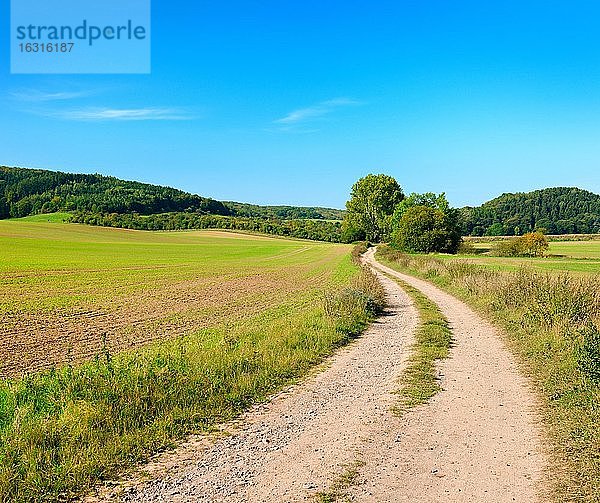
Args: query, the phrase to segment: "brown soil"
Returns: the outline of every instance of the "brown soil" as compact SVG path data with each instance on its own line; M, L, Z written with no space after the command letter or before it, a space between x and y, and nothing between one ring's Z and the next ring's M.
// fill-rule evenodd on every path
M32 314L26 311L17 311L3 314L0 326L0 377L11 377L93 357L102 352L105 342L110 352L114 353L122 350L144 345L157 340L181 336L225 323L235 323L238 318L259 313L265 308L279 304L289 295L302 290L306 286L286 278L278 279L276 271L260 275L224 278L203 278L166 285L149 285L133 294L120 294L99 309L83 306L73 309L56 309L48 312Z

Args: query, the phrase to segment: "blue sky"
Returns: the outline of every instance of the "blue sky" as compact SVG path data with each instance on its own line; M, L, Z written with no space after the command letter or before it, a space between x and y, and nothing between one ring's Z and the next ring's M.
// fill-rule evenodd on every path
M596 1L326 1L245 1L193 2L153 0L152 7L152 72L148 75L10 75L8 36L0 38L0 164L106 174L172 186L219 199L271 204L343 206L353 181L369 172L384 172L396 177L406 192L445 191L453 205L478 204L499 194L560 185L577 186L600 193L600 4ZM9 2L1 0L3 29L8 30Z

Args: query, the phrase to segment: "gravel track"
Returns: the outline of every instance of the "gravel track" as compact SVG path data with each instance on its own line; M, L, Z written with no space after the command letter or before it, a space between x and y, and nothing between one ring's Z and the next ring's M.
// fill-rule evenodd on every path
M350 491L357 501L433 502L533 502L546 500L542 485L545 461L537 411L537 402L525 379L519 374L517 365L495 328L462 302L427 282L395 271L376 262L372 248L365 256L366 262L377 269L400 279L421 291L439 307L452 328L454 343L450 357L439 366L443 390L427 404L408 413L400 421L401 436L392 444L389 434L383 432L373 440L369 464L362 469L359 483Z
M231 433L213 443L200 439L172 454L167 454L150 468L152 472L168 472L161 477L128 487L119 499L113 495L106 496L99 501L118 500L132 502L218 502L255 502L310 501L318 491L326 490L333 479L344 470L345 464L354 462L366 443L378 430L389 429L386 423L397 423L389 411L395 399L391 393L397 386L397 378L401 373L418 319L417 313L407 295L391 280L383 278L389 304L384 315L359 338L328 360L321 371L248 412Z
M317 492L327 490L347 466L358 460L362 463L355 485L348 489L348 500L364 502L542 502L541 480L545 465L533 395L494 328L461 302L428 283L390 270L375 261L373 249L364 258L371 266L399 278L422 291L440 307L453 329L454 344L450 357L439 366L443 390L429 402L397 418L390 411L400 375L405 366L419 317L411 301L395 282L378 272L390 301L386 312L363 336L339 352L311 377L247 412L236 424L226 425L229 435L217 439L197 438L147 467L154 476L148 481L130 483L120 495L110 494L87 501L168 502L292 502L313 500Z

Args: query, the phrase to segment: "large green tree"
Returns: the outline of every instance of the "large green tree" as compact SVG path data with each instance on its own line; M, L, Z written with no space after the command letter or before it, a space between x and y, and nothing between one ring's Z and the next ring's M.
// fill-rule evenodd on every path
M414 206L405 211L392 235L392 246L407 252L426 253L437 252L456 253L461 237L456 227L442 211L428 206Z
M422 252L426 253L433 252L456 253L461 240L460 216L458 211L451 208L444 194L437 195L432 193L420 194L413 193L396 207L392 220L392 228L391 245L397 248L409 252Z
M398 204L394 210L391 222L392 222L392 229L397 227L404 213L409 209L415 206L425 206L437 209L447 215L450 211L450 207L445 195L445 193L437 194L430 192L421 194L417 193L412 193ZM458 212L454 215L458 220Z
M393 177L382 174L370 174L356 181L352 188L350 198L346 205L346 213L345 217L347 227L363 233L369 241L379 242L389 237L391 218L396 207L404 198L403 190Z

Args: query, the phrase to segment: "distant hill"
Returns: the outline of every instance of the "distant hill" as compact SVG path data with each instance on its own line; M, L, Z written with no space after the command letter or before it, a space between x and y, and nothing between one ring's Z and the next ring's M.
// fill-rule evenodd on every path
M228 201L223 202L167 187L120 179L96 174L75 174L44 170L0 166L0 219L58 212L74 213L74 221L152 229L191 228L218 226L268 232L277 233L328 240L341 240L340 222L345 214L343 210L317 207L265 206ZM506 193L477 207L462 207L463 234L468 235L515 235L542 228L548 234L600 233L600 195L581 189L569 187L555 187L524 193ZM285 221L303 221L291 226L250 222L251 219ZM123 217L110 217L113 213ZM219 216L213 220L207 216Z
M510 235L521 234L537 229L541 229L550 234L589 233L600 233L600 195L582 189L570 187L545 188L526 193L506 193L477 207L466 207L461 209L464 234L477 236L486 235Z
M344 211L325 208L308 208L289 206L262 206L233 202L224 203L213 199L192 194L173 188L120 179L113 177L96 174L75 174L44 170L0 166L0 218L21 217L31 215L63 211L98 214L123 214L136 213L142 215L148 215L175 212L191 212L209 215L214 215L288 219L325 219L340 220Z

